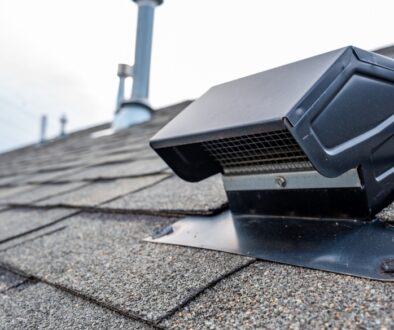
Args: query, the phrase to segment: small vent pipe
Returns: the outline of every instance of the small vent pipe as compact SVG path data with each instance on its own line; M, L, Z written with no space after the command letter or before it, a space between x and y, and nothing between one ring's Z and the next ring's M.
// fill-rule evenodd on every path
M113 127L115 131L121 130L129 127L133 125L147 121L151 118L151 108L148 100L149 92L149 83L151 56L154 15L155 7L161 4L164 0L133 0L138 6L138 18L135 53L134 66L129 66L121 63L118 68L119 86L117 100L117 107ZM124 99L124 82L127 77L133 77L133 85L130 99Z
M39 143L42 144L44 143L46 139L47 121L47 117L46 115L42 115L40 119L40 138Z
M66 115L64 114L62 114L59 121L60 121L60 132L59 136L60 138L64 138L66 135L66 125L68 121Z

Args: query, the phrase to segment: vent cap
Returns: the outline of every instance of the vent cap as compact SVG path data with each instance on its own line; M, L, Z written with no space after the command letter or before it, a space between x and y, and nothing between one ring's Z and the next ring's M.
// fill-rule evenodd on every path
M357 171L362 183L362 192L357 199L370 216L389 203L394 195L394 60L350 46L233 81L214 87L187 108L152 138L151 145L156 151L179 176L188 181L198 181L219 172L228 175L275 173L313 170L326 178L336 178L349 171Z

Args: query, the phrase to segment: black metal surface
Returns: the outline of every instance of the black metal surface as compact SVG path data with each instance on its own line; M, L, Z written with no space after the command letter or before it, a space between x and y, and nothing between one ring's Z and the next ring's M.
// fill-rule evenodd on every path
M195 247L227 252L254 257L265 260L315 269L385 281L394 281L394 227L390 227L377 220L370 222L317 219L280 218L251 216L234 217L229 211L213 217L188 217L177 222L172 226L173 232L156 239L150 238L146 240L153 242Z
M346 219L354 219L371 220L371 214L367 206L365 191L361 188L331 188L329 189L295 189L240 191L227 191L228 199L231 211L235 214L246 214L271 216L294 217L292 216L320 218L323 214L325 218Z
M176 174L187 181L198 181L220 172L241 180L247 175L255 177L248 181L246 189L237 188L227 192L231 211L215 217L189 217L173 225L173 232L152 241L198 247L235 253L295 265L382 280L394 280L394 229L374 219L376 213L389 204L394 198L394 60L352 47L347 47L214 87L192 104L152 138L151 145ZM302 183L302 173L305 169L312 171L332 181L350 171L355 171L359 185L338 187L328 184L308 189ZM300 186L292 189L286 187L286 180L278 182L279 190L255 185L258 175L279 173L283 176L286 172L300 175Z
M362 178L367 198L365 202L370 214L374 214L388 204L394 197L394 60L353 47L347 47L260 73L211 88L208 92L192 104L152 138L151 145L177 175L188 181L198 181L218 172L226 173L226 165L234 163L236 159L217 160L216 149L203 148L208 144L217 146L217 141L241 137L245 138L262 134L266 137L271 135L276 136L284 130L288 130L297 143L302 155L306 154L306 161L311 163L316 171L326 177L337 177L349 170L358 168ZM266 162L265 154L259 154L254 163ZM289 165L296 162L295 158L288 157ZM242 170L233 166L231 170ZM239 155L242 149L232 155ZM228 150L230 155L234 148ZM271 158L269 165L274 162Z
M152 140L152 145L155 149L193 143L221 138L250 134L254 125L257 133L279 129L283 127L282 120L297 104L311 88L314 88L316 84L348 48L343 48L303 60L222 84L215 86L190 105L156 135Z

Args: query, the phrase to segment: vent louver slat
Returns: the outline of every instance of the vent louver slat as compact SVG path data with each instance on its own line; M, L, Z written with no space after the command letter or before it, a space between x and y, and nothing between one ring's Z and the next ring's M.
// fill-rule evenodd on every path
M311 169L312 166L307 157L288 130L284 129L265 133L261 133L215 140L202 142L202 147L220 164L225 174L246 173L264 173L276 171L290 171Z

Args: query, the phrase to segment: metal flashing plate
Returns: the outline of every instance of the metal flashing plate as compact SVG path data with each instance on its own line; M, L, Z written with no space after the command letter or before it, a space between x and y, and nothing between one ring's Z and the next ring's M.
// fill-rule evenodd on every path
M366 222L354 220L346 221L342 220L270 217L246 216L233 216L229 210L221 214L211 217L193 216L187 217L173 224L170 229L163 231L164 235L157 235L152 238L147 238L146 241L215 250L253 257L264 260L361 277L384 281L394 281L394 227L377 220Z

